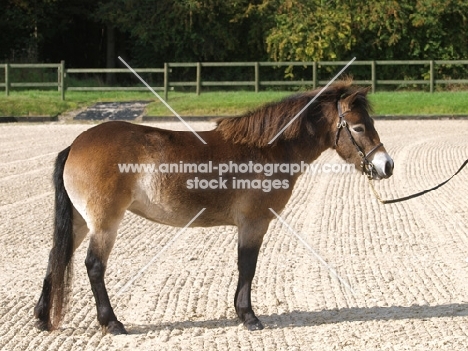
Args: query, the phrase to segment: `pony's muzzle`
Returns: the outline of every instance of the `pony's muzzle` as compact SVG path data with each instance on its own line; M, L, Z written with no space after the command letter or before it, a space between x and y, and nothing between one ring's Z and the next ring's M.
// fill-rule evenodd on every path
M393 175L394 163L392 159L386 152L380 151L375 154L371 161L374 166L375 171L373 179L384 179L388 178Z

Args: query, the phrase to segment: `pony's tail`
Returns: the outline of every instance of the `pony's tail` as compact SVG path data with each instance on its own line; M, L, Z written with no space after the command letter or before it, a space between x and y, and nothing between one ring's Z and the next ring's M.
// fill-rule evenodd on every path
M48 306L50 310L50 330L57 329L60 324L62 318L68 304L72 275L73 237L73 207L64 185L63 175L65 166L70 150L70 146L59 153L56 160L53 176L53 181L55 188L55 213L54 222L53 245L52 249L50 253L49 264L51 284L50 300Z

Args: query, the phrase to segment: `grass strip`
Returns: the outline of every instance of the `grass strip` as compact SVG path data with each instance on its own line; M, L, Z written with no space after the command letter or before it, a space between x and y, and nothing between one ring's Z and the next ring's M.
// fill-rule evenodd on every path
M68 92L65 101L61 101L58 91L13 91L10 96L0 97L0 116L54 116L101 102L110 101L133 101L138 100L153 101L147 106L146 115L155 116L170 116L171 112L150 92ZM291 92L279 91L264 91L257 93L249 91L235 91L231 92L205 92L198 96L193 93L170 92L168 101L172 108L182 116L226 116L239 115L268 102L275 101L292 94ZM420 92L380 92L368 95L374 107L374 115L468 115L468 91L457 91L455 92L438 92L434 93Z

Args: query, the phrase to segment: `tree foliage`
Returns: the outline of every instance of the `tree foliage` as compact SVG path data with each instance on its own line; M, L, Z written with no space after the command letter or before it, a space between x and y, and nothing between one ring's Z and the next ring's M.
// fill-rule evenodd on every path
M464 0L381 0L371 1L337 0L114 0L0 0L0 60L22 61L20 60L55 61L63 59L73 66L103 67L106 63L106 38L111 30L116 32L116 51L139 66L155 66L163 62L186 61L254 61L267 60L290 61L345 60L356 55L360 60L373 59L465 59L468 55L468 2Z
M245 60L257 58L266 59L265 53L263 49L261 25L255 18L243 15L244 9L249 2L244 0L233 0L229 1L217 0L183 0L179 1L169 0L118 0L110 2L101 2L96 17L102 21L111 23L120 30L129 34L128 43L132 50L137 53L135 60L140 64L148 65L170 61L200 61Z
M468 2L461 0L410 0L400 1L392 0L370 1L337 0L333 1L319 0L265 0L265 2L276 2L277 11L274 15L275 25L269 32L266 40L270 57L276 60L292 60L307 61L345 59L355 55L362 59L457 59L466 58L468 51L468 28L467 24Z
M351 34L351 19L349 5L336 2L322 4L321 0L299 0L297 1L279 1L275 16L275 25L270 31L266 40L268 52L274 60L293 61L317 61L326 57L331 60L336 59L351 49L354 39Z

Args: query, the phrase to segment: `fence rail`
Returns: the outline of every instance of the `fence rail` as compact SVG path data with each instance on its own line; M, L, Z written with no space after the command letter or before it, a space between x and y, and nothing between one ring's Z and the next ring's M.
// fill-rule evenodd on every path
M163 75L163 86L153 87L154 90L164 91L164 99L168 100L168 91L176 87L195 87L197 95L201 93L203 87L242 86L253 87L256 93L261 87L272 86L311 86L315 88L329 82L319 79L319 69L330 66L345 66L348 61L319 61L317 62L209 62L165 63L163 68L138 68L134 70L139 73L154 73ZM143 90L148 89L140 86L126 87L119 86L101 87L71 87L67 78L71 75L75 75L92 73L107 74L123 73L132 74L128 69L119 68L111 69L78 69L74 68L66 69L64 60L58 64L3 64L4 72L4 81L0 83L0 87L4 87L7 97L12 88L36 87L56 87L64 101L66 91L91 91L118 90L122 91ZM355 79L354 83L360 85L370 85L374 93L378 86L409 84L429 86L429 92L434 92L436 85L449 84L468 84L468 79L437 79L436 74L436 66L451 65L463 66L468 65L468 60L418 60L408 61L404 60L394 61L376 60L372 61L354 61L353 66L369 66L368 79ZM301 66L305 68L312 68L310 79L296 80L261 80L260 67L293 67ZM213 67L245 67L252 68L251 80L234 80L225 81L203 80L202 75L203 68L211 68ZM402 66L400 65L413 66L417 65L427 67L425 74L425 79L377 79L377 71L379 66ZM56 69L58 78L54 81L42 82L13 82L11 73L12 69L25 69L27 68L41 68ZM170 75L173 68L195 68L196 72L193 80L183 81L170 81Z

